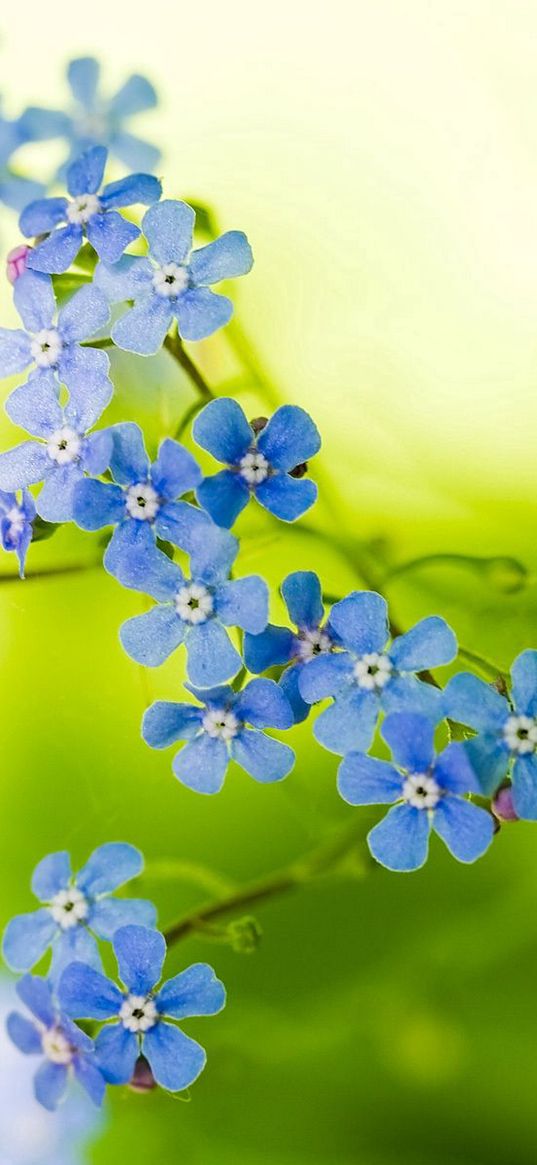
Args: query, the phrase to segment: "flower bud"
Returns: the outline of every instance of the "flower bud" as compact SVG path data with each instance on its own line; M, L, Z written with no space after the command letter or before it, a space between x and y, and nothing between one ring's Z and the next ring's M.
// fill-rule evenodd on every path
M19 277L26 269L28 256L33 249L25 244L21 244L11 250L7 256L6 265L6 272L9 283L14 284Z
M492 802L492 809L496 817L501 821L515 821L520 819L514 807L511 784L500 787Z
M129 1087L134 1091L140 1093L145 1093L154 1089L156 1085L150 1066L144 1055L138 1057L134 1070L133 1076L129 1082Z

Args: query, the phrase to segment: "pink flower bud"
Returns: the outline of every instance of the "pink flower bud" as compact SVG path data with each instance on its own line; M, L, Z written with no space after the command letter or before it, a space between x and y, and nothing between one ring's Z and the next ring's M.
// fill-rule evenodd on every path
M9 281L12 285L26 269L28 256L33 249L25 244L21 244L11 250L7 256L6 267L6 273Z
M492 809L496 817L502 821L515 821L519 819L513 804L512 786L508 785L500 788L496 794L492 802Z

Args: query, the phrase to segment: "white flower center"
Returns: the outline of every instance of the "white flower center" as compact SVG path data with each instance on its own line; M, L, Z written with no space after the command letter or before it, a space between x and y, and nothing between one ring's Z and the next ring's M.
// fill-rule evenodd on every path
M230 740L236 736L240 726L239 721L233 712L223 709L209 709L205 714L202 721L202 725L205 732L212 738L218 738L226 741Z
M505 741L510 751L516 752L520 754L527 754L533 752L537 747L537 720L524 715L514 715L508 718L503 731Z
M139 520L152 520L158 512L159 508L159 497L155 489L149 483L136 483L128 488L126 498L126 507L130 516Z
M297 638L297 654L299 659L304 662L308 662L317 655L330 652L332 645L330 637L327 633L319 628L308 630L301 630Z
M390 679L393 670L391 662L387 655L376 653L366 653L358 659L354 667L354 677L359 687L368 690L382 689Z
M156 268L153 277L153 286L157 294L163 297L169 298L176 297L187 288L189 281L189 274L187 268L172 262Z
M49 906L49 910L55 922L64 930L70 929L84 920L88 914L88 903L84 895L75 887L59 891L53 898Z
M54 329L44 329L34 334L31 343L31 353L38 367L51 367L57 364L63 345L58 330Z
M82 444L80 435L68 426L65 426L60 429L55 431L49 438L47 442L47 451L50 459L61 465L65 465L77 460L79 456Z
M154 1026L158 1019L158 1011L154 1001L151 997L130 994L125 999L119 1011L119 1016L124 1027L131 1032L145 1032Z
M23 531L26 519L23 511L18 506L14 506L7 512L6 517L7 521L10 523L9 530L9 535L14 538Z
M70 1063L73 1055L73 1048L64 1034L59 1029L53 1028L44 1030L41 1037L42 1048L44 1053L48 1060L55 1064L66 1065Z
M270 467L269 463L262 453L257 450L252 450L245 454L239 462L240 474L249 485L257 485L264 481L268 476Z
M189 583L180 589L176 596L175 602L177 614L183 621L193 624L204 623L212 615L214 607L213 597L209 591L204 585L196 583Z
M405 780L403 786L403 798L410 805L418 809L433 809L437 804L441 795L441 791L439 786L434 778L425 774L409 774Z
M66 217L69 222L73 224L82 225L86 224L95 214L99 213L101 206L99 199L95 194L88 193L77 196L67 204Z

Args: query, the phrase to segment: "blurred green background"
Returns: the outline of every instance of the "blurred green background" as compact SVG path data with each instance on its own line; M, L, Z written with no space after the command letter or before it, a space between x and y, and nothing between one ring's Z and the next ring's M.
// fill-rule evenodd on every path
M282 616L276 586L291 568L317 568L332 595L363 584L355 563L375 564L400 624L436 611L450 619L464 645L506 668L519 649L537 645L535 511L537 228L536 8L520 0L341 2L207 3L196 8L158 0L139 12L122 0L96 0L81 13L61 0L47 14L32 0L4 15L1 57L5 110L13 113L29 101L58 106L66 95L61 73L68 57L93 51L103 59L110 88L134 68L148 73L162 92L162 108L137 126L164 147L165 193L210 204L222 229L245 228L257 255L253 274L233 289L238 319L254 342L269 389L239 362L228 335L196 347L195 354L218 391L234 391L253 416L284 400L308 406L324 434L318 469L322 501L301 529L276 527L251 508L242 523L241 571L262 570L274 586L273 619ZM425 871L409 876L349 871L255 910L264 938L251 957L193 938L172 951L172 970L200 958L212 961L229 989L224 1015L186 1025L208 1047L209 1065L187 1103L115 1090L105 1131L88 1152L93 1165L182 1161L201 1165L534 1165L537 1124L535 1103L537 830L527 823L503 827L491 852L474 869L457 865L437 842ZM120 649L116 630L142 603L96 568L98 541L67 528L30 552L30 571L87 564L88 570L0 585L0 681L2 716L2 920L31 906L29 872L44 853L67 846L78 865L100 841L123 838L143 848L150 867L141 889L155 897L164 924L207 895L194 881L157 877L150 864L164 858L203 864L240 883L285 864L358 815L337 799L335 759L317 746L307 725L295 730L296 770L281 786L262 787L234 769L220 797L199 797L173 781L170 753L150 753L138 736L145 703L180 691L181 656L156 672L142 672ZM166 355L149 362L117 353L113 363L118 395L106 419L134 418L145 426L151 446L173 429L195 397ZM14 217L3 214L0 225L3 252L18 241ZM15 441L5 417L0 423L2 449ZM15 322L5 287L1 323ZM364 836L376 812L363 810ZM34 154L52 165L54 150Z

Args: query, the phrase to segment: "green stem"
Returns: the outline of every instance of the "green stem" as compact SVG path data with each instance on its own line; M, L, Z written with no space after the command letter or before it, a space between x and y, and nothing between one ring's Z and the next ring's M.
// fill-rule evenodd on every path
M177 332L167 335L164 341L164 347L180 365L203 398L207 401L214 398L214 394L198 367L193 361L185 349L181 340Z

